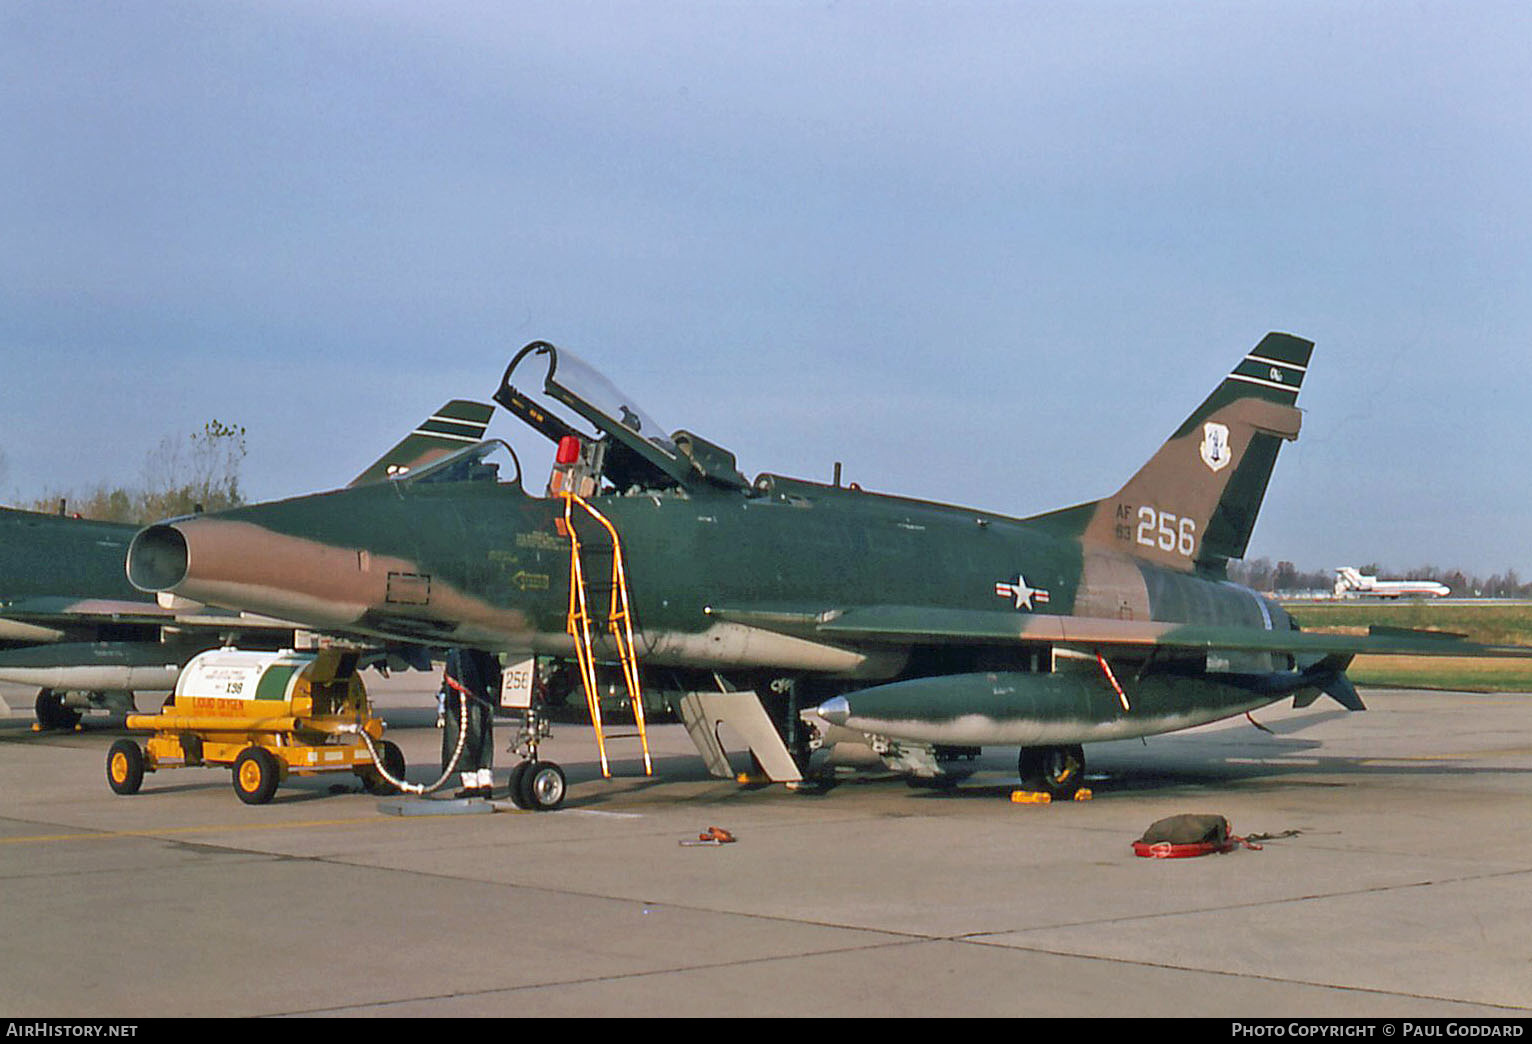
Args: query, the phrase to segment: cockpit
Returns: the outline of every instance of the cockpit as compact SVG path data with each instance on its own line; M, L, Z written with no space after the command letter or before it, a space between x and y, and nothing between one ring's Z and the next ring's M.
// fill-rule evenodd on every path
M422 485L473 482L520 485L521 477L518 459L509 445L498 439L490 439L468 446L417 470L408 472L395 480L402 485Z
M684 430L669 432L600 373L576 355L542 340L526 345L510 362L494 400L557 446L547 494L571 492L586 498L603 492L654 492L705 487L747 490L750 484L738 470L732 453ZM595 431L583 430L536 403L514 383L536 382L541 367L542 393L571 410Z

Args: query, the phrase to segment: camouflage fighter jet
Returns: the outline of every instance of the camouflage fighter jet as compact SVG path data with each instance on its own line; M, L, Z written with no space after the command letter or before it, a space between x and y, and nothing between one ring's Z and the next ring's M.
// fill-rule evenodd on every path
M36 724L45 729L71 728L80 722L81 710L93 707L132 711L134 692L173 689L180 668L196 653L225 643L272 649L292 645L295 624L248 613L216 609L169 597L158 600L131 586L123 565L132 536L142 527L0 508L0 681L40 686L35 703ZM352 487L417 469L483 438L494 407L456 399L439 409L351 483Z
M1302 707L1326 693L1351 710L1363 707L1344 671L1356 652L1526 654L1398 631L1361 637L1302 634L1279 605L1226 579L1226 561L1244 554L1281 444L1299 435L1297 400L1313 344L1274 332L1246 355L1139 472L1111 497L1025 519L767 474L747 481L730 452L687 431L664 428L574 354L537 341L515 356L494 398L558 447L546 487L529 494L510 446L490 440L394 481L150 526L133 540L128 575L139 588L385 638L486 648L523 663L634 661L682 716L711 770L730 774L717 733L724 722L744 737L771 779L796 780L812 748L838 730L866 739L888 765L933 782L958 778L982 746L1019 746L1018 769L1028 786L1066 797L1081 785L1084 743L1184 730L1291 697ZM516 383L539 378L549 404L539 404Z

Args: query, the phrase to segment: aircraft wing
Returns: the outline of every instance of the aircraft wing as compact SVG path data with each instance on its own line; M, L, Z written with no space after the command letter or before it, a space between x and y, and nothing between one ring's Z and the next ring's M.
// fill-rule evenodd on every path
M1334 634L1228 626L1123 620L1055 614L1033 614L897 605L877 605L837 609L812 610L792 607L712 608L710 614L720 619L801 637L849 643L979 645L1044 643L1112 649L1149 651L1155 648L1283 653L1301 656L1378 655L1532 657L1532 646L1490 645L1473 642L1458 634L1375 627L1366 635Z
M0 603L0 681L43 688L38 703L38 722L47 728L73 727L85 706L133 708L131 692L173 689L181 667L192 655L232 639L290 644L302 625L246 611L224 609L178 600L176 604L43 596ZM430 668L430 651L424 647L392 643L372 644L366 658L397 667Z
M302 625L241 611L228 610L191 603L169 609L152 602L43 596L0 603L0 620L42 626L57 625L66 627L84 624L149 624L159 626L202 627L238 626L282 629L301 629Z

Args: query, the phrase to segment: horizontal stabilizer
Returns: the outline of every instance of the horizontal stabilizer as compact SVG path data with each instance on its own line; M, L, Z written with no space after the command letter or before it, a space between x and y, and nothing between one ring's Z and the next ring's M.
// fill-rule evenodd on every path
M1460 642L1466 641L1468 636L1464 633L1405 628L1374 624L1369 626L1369 635L1383 638L1404 639L1415 639L1429 641Z

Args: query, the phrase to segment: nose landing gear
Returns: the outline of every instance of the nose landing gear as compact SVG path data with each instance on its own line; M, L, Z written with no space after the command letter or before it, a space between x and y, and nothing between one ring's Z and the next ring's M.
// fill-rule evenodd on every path
M523 723L510 749L524 754L524 759L515 766L510 775L509 794L511 801L519 808L536 811L550 811L562 805L567 793L567 782L563 769L555 762L538 760L538 747L542 739L551 734L550 725L535 707L524 710Z

